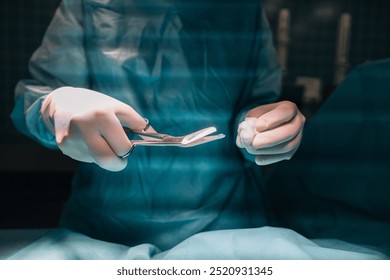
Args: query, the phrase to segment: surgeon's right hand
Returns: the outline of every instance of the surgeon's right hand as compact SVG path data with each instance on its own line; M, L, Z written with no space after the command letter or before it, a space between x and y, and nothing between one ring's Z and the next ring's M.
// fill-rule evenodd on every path
M48 95L43 102L41 112L43 120L48 129L54 134L59 149L65 154L76 160L84 162L93 162L105 169L112 171L119 171L125 168L127 164L127 160L119 157L125 154L129 151L131 143L122 127L124 126L134 130L140 130L145 128L146 122L132 107L116 99L101 93L83 88L62 87L55 90Z

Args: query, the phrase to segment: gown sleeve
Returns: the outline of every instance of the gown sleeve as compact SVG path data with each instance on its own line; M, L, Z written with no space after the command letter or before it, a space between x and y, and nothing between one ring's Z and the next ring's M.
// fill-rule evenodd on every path
M57 9L51 22L38 49L34 53L29 62L29 70L33 79L25 79L18 82L15 89L15 105L11 115L11 119L18 130L41 143L48 148L56 149L57 147L54 135L46 128L42 120L41 113L41 105L45 97L56 88L67 85L78 87L88 87L88 67L86 61L83 43L84 38L82 20L82 5L80 0L64 0Z

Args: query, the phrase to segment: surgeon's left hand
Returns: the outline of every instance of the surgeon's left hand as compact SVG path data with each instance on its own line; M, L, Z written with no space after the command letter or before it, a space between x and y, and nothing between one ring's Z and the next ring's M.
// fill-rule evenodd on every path
M246 149L248 153L255 155L256 164L261 165L266 165L291 158L297 150L301 141L305 118L294 103L287 101L283 101L275 103L259 106L254 108L248 112L244 121L239 125L236 143L238 147Z

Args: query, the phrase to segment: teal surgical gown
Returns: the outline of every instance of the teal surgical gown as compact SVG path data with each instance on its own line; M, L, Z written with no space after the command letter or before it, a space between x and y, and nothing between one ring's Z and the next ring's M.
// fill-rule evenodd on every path
M72 193L61 220L61 225L99 239L130 245L149 242L165 250L197 232L219 229L254 227L266 224L261 193L262 183L257 173L243 159L233 140L235 118L242 107L254 103L266 103L276 99L280 84L280 71L272 45L272 37L256 1L226 2L222 5L212 1L127 1L65 0L61 5L48 29L42 44L32 57L30 68L35 81L21 81L17 88L17 106L18 126L46 145L56 148L55 140L41 122L40 105L45 95L55 88L66 85L93 89L118 99L130 105L150 121L156 130L175 135L182 135L209 126L215 126L228 137L210 144L188 149L168 147L137 147L129 159L129 164L124 171L116 173L106 171L93 164L81 164L74 178Z
M32 57L29 66L33 79L20 81L16 88L16 103L12 117L17 128L49 148L57 149L54 136L46 129L41 119L40 107L43 100L53 89L64 86L89 88L109 95L128 104L149 120L157 131L179 136L209 126L216 126L219 132L226 134L225 139L187 149L175 147L137 147L129 158L127 169L120 172L109 172L91 163L80 163L73 180L72 191L60 221L61 229L53 232L27 250L26 258L143 258L205 258L313 258L321 254L310 252L314 247L316 251L320 246L289 230L263 227L268 224L262 171L235 146L235 132L237 124L249 108L278 100L281 72L272 43L272 37L258 0L230 1L150 1L64 0L56 12L40 46ZM358 258L379 257L377 254L357 254Z

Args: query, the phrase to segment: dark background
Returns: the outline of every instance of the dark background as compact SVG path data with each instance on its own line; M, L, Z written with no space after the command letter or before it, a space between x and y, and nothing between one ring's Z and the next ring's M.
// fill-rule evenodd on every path
M18 80L29 77L27 68L28 60L32 53L39 45L45 30L60 0L3 0L0 4L1 13L0 20L0 86L1 90L0 103L0 172L1 179L0 194L0 228L35 228L55 226L70 189L71 176L76 163L56 151L48 150L17 132L13 127L9 117L14 103L13 90ZM335 71L335 61L338 24L341 14L348 13L352 20L348 60L348 71L361 63L390 57L390 3L384 0L265 0L262 2L275 35L275 44L278 48L278 17L281 9L288 9L290 14L288 53L282 98L294 100L307 115L308 119L330 94L336 85L334 81ZM310 77L322 82L319 93L320 99L313 103L304 102L302 97L304 89L296 84L297 77Z
M0 228L33 228L50 227L56 225L64 203L69 194L71 177L75 163L57 151L48 150L24 136L14 129L9 117L14 103L13 91L18 80L29 77L27 66L29 57L38 46L60 0L3 0L0 4L1 15L0 20L0 78L1 97L0 106L0 174L1 178L0 195Z

